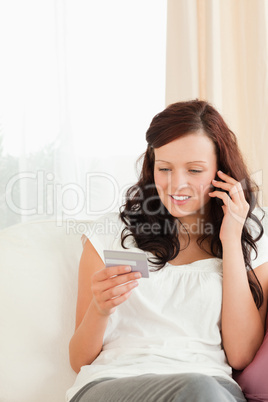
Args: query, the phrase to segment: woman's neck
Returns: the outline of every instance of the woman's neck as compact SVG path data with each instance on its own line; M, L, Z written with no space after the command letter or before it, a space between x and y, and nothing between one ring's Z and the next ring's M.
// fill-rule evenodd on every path
M206 234L207 235L212 235L213 233L213 228L212 221L209 216L210 215L200 214L196 214L192 215L186 216L182 218L178 218L178 231L181 237L185 237L188 238L188 234L192 240L196 238L196 239L202 235Z

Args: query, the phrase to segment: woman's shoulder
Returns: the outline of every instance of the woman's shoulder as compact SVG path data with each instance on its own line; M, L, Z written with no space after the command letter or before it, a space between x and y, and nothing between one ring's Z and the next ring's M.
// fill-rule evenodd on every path
M86 227L85 234L93 233L93 232L99 235L103 234L104 235L113 235L123 228L122 227L124 224L120 217L120 216L119 212L111 212L100 215L96 218L91 220L87 222Z
M121 233L125 227L125 223L121 220L119 212L111 212L102 215L88 223L81 237L82 244L84 246L88 238L92 244L104 261L103 250L107 249L121 249Z

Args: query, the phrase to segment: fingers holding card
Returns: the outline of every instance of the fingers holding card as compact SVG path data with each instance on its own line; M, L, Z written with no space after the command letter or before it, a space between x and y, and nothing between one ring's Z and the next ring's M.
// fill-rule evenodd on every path
M127 265L131 266L131 272L140 272L143 278L149 278L149 271L148 266L147 257L145 253L135 252L124 251L112 250L104 250L103 253L104 253L105 263L106 267L121 265Z

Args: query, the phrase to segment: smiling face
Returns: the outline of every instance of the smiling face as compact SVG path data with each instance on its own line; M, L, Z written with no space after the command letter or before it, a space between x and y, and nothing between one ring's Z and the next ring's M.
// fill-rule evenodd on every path
M188 223L193 223L199 218L204 217L211 199L208 194L212 189L211 181L214 179L217 171L217 159L213 142L203 131L199 131L184 136L173 141L161 147L154 149L155 155L154 178L157 191L161 200L172 216L179 218L181 222Z

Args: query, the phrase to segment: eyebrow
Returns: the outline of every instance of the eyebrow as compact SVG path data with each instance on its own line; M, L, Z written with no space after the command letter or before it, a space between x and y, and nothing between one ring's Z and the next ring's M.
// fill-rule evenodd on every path
M187 164L194 163L202 163L207 164L207 162L205 161L189 161L191 162L187 162ZM163 160L155 160L155 162L164 162L172 164L171 162Z

